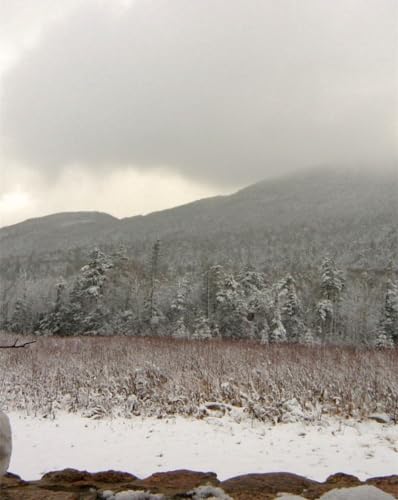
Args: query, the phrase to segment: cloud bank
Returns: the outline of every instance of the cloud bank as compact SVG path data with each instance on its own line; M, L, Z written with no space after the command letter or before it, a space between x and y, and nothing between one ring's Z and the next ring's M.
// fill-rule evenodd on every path
M95 2L86 3L43 33L36 47L26 52L6 74L3 82L0 120L3 149L8 157L42 173L49 178L60 175L72 165L82 164L96 173L132 165L137 169L167 168L184 177L226 186L248 183L273 174L312 165L380 165L397 160L397 31L398 3L394 0L304 0L137 0L123 9L111 9L107 3Z

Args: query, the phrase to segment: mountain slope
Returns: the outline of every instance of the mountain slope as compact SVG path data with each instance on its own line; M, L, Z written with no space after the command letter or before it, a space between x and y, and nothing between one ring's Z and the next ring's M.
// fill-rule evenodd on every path
M10 255L19 256L29 255L33 253L48 252L76 247L89 246L102 241L102 235L106 233L113 224L119 222L116 218L108 214L96 212L65 212L27 220L21 223L6 227L0 229L0 237L1 259Z
M393 170L381 173L353 171L314 170L282 178L261 182L243 189L232 195L205 199L182 206L150 214L120 220L105 214L87 212L58 214L27 221L0 230L1 258L35 255L40 260L40 255L58 251L66 252L74 248L88 248L98 245L109 247L123 243L138 256L147 252L155 239L161 238L164 258L167 262L200 260L199 254L206 254L208 259L247 260L256 265L305 266L325 252L336 254L346 265L382 267L397 258L398 236L398 172Z

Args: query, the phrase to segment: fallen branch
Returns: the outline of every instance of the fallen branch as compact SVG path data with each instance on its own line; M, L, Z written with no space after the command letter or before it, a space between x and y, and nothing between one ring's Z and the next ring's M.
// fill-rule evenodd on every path
M16 339L14 343L15 344L9 345L4 345L6 346L0 345L0 349L8 349L19 348L23 348L31 344L36 343L36 340L30 341L20 344L18 344L18 339Z

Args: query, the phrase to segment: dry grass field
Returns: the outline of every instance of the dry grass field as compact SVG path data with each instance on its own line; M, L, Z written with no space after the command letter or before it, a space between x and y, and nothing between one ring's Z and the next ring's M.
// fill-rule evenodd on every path
M180 341L162 338L102 337L73 337L69 338L43 337L24 349L0 349L0 402L4 410L19 410L29 415L52 416L61 411L74 412L95 418L140 415L183 415L200 417L209 412L235 412L250 418L277 422L295 419L315 420L326 414L360 418L375 412L384 412L398 420L398 349L378 350L329 347L308 347L292 345L263 345L254 342L210 341ZM13 343L14 337L4 334L0 336L0 345Z

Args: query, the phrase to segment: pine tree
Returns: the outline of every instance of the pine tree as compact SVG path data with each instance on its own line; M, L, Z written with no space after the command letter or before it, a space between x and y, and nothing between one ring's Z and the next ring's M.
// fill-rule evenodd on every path
M309 328L305 330L299 340L300 343L304 345L315 345L317 342L316 338L312 329Z
M374 345L375 347L380 348L390 348L394 347L394 343L392 337L389 336L383 329L379 329L376 334Z
M289 342L298 342L303 334L304 328L304 324L302 316L302 308L297 294L296 283L292 276L288 274L282 285L279 295L279 301L281 305L281 319L287 333L287 338Z
M318 329L324 341L330 340L335 340L339 323L339 304L345 284L342 271L337 268L333 258L327 257L322 261L321 268L321 281L320 285L321 291L321 298L317 305L318 325Z
M107 283L109 271L114 267L111 258L96 248L90 255L90 259L89 263L81 268L73 283L70 293L70 301L64 311L62 333L74 335L84 333L105 333L109 325L110 317L110 313L106 303L103 299L104 289Z
M259 334L260 340L262 344L268 344L270 340L270 330L267 322L265 321L262 328L261 329Z
M195 319L194 326L194 330L192 336L193 339L200 340L204 340L211 339L212 335L208 320L204 317L201 315Z
M173 300L170 308L171 312L171 320L174 321L184 318L186 312L187 306L187 284L185 280L179 280L177 285L177 289L176 294Z
M219 288L216 298L217 305L215 317L222 337L233 338L250 338L252 335L252 326L248 318L247 303L241 291L238 283L232 274L226 274Z
M9 327L13 332L20 333L30 333L32 330L32 322L33 324L32 312L30 304L27 298L25 293L23 296L17 299L14 307L14 311L11 319Z
M205 294L204 301L205 305L206 317L210 320L215 314L217 310L218 304L217 297L221 289L224 276L224 271L221 265L214 265L209 268L206 273L205 278Z
M52 308L40 321L37 329L39 333L43 333L49 335L53 335L65 333L70 329L70 325L65 325L68 310L67 303L65 299L66 283L62 278L55 284L56 292L56 298Z
M160 252L160 240L157 240L154 244L152 250L151 260L150 275L150 282L149 305L149 319L151 324L157 323L158 318L156 304L156 296L155 298L158 275L158 271Z
M185 338L189 337L189 333L186 327L185 322L185 317L187 309L187 284L185 280L180 280L178 283L176 295L171 305L170 310L170 320L172 324L172 336L176 338Z
M182 318L180 318L174 325L174 327L172 333L172 337L173 337L177 339L185 339L189 337L189 333Z
M269 341L272 343L281 343L287 341L287 333L285 328L282 322L279 304L277 299L274 307L273 318L271 322L271 326L270 330Z
M382 316L376 336L376 345L385 343L386 346L393 345L398 345L398 281L394 282L390 280L387 284L384 300L384 304Z
M337 269L336 265L333 259L327 256L322 262L321 267L321 282L322 298L329 300L333 303L336 303L340 300L341 294L344 288L345 284L344 278L341 270Z
M31 333L33 329L34 322L31 301L28 297L27 289L28 287L28 279L26 271L21 271L19 275L19 280L22 285L22 289L21 294L17 299L14 306L14 310L9 323L8 328L12 331L18 333Z

